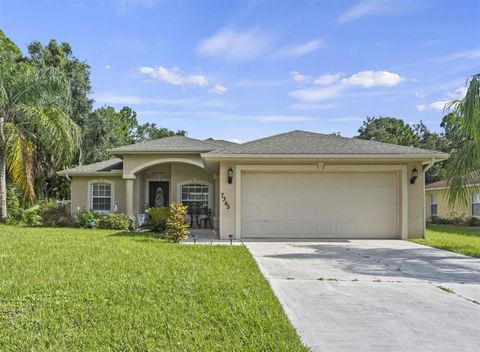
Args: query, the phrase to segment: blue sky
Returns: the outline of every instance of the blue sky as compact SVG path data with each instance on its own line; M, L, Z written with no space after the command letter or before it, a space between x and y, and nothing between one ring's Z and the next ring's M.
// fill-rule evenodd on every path
M439 130L444 102L463 95L466 78L480 71L480 1L381 1L377 0L343 1L260 1L238 2L181 1L163 2L144 0L102 1L52 1L0 0L0 28L24 50L30 41L39 40L46 44L51 38L71 43L76 56L90 64L95 106L111 105L118 108L127 104L135 109L141 122L149 121L175 130L184 129L194 138L221 138L231 140L246 141L281 132L298 129L327 133L338 132L345 136L353 136L366 116L394 116L413 124L423 120L432 130Z

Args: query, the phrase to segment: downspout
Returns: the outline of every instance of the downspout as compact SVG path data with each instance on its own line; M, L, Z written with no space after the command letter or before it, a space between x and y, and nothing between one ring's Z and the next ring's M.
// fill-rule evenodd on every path
M436 158L434 157L433 157L431 162L425 166L423 168L424 173L430 169L435 163L436 162Z

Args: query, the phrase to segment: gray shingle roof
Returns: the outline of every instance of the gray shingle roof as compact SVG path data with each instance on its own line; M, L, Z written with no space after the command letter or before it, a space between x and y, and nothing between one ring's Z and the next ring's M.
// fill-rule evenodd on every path
M438 152L422 149L364 140L296 130L291 132L280 134L231 147L220 149L207 153L208 156L227 154L407 154L412 155L419 154L423 155L428 154L434 155L443 154Z
M164 152L168 153L203 152L208 152L226 146L225 141L211 140L204 141L182 136L173 136L149 141L142 143L133 144L111 149L108 151L115 155L132 152Z
M67 175L84 174L100 172L110 172L113 170L123 170L123 161L118 158L113 158L108 160L86 165L79 166L72 168L60 171L58 175Z

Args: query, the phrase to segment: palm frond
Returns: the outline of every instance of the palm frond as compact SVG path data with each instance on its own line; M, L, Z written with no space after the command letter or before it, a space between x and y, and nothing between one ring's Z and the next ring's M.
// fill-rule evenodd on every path
M62 166L72 160L78 149L80 144L81 132L79 126L61 109L53 105L43 106L20 105L15 108L15 113L18 121L29 138L33 142L40 148L51 155L54 166Z
M451 108L459 121L459 130L464 142L462 146L458 149L453 151L451 156L447 163L446 173L448 180L448 201L453 206L457 201L467 205L471 200L471 196L472 188L466 185L475 187L475 182L480 172L480 74L476 74L470 79L468 88L464 99L455 100L448 104L446 108Z
M20 129L12 123L5 123L4 127L5 137L5 146L7 170L9 175L21 192L25 201L33 202L35 198L34 184L33 179L33 166L34 144L28 141L25 137Z

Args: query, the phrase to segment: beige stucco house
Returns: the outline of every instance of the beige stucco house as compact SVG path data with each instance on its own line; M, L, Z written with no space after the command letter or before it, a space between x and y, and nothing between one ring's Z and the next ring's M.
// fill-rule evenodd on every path
M463 216L468 217L472 216L476 217L480 217L480 174L477 172L467 185L467 189L469 189L470 199L469 205L462 202L458 202L453 205L449 204L447 195L448 189L448 184L446 180L439 181L426 185L425 189L426 193L425 201L426 203L425 207L427 220L429 220L432 215L444 218L448 218L454 216Z
M148 207L167 205L170 201L182 202L193 208L209 208L221 239L232 235L237 239L334 238L396 238L423 237L425 228L425 204L424 171L437 161L445 160L449 155L428 150L301 131L294 131L238 145L220 140L200 140L177 136L116 148L110 150L115 159L65 170L59 173L71 179L71 209L93 209L100 212L122 211L134 219Z

